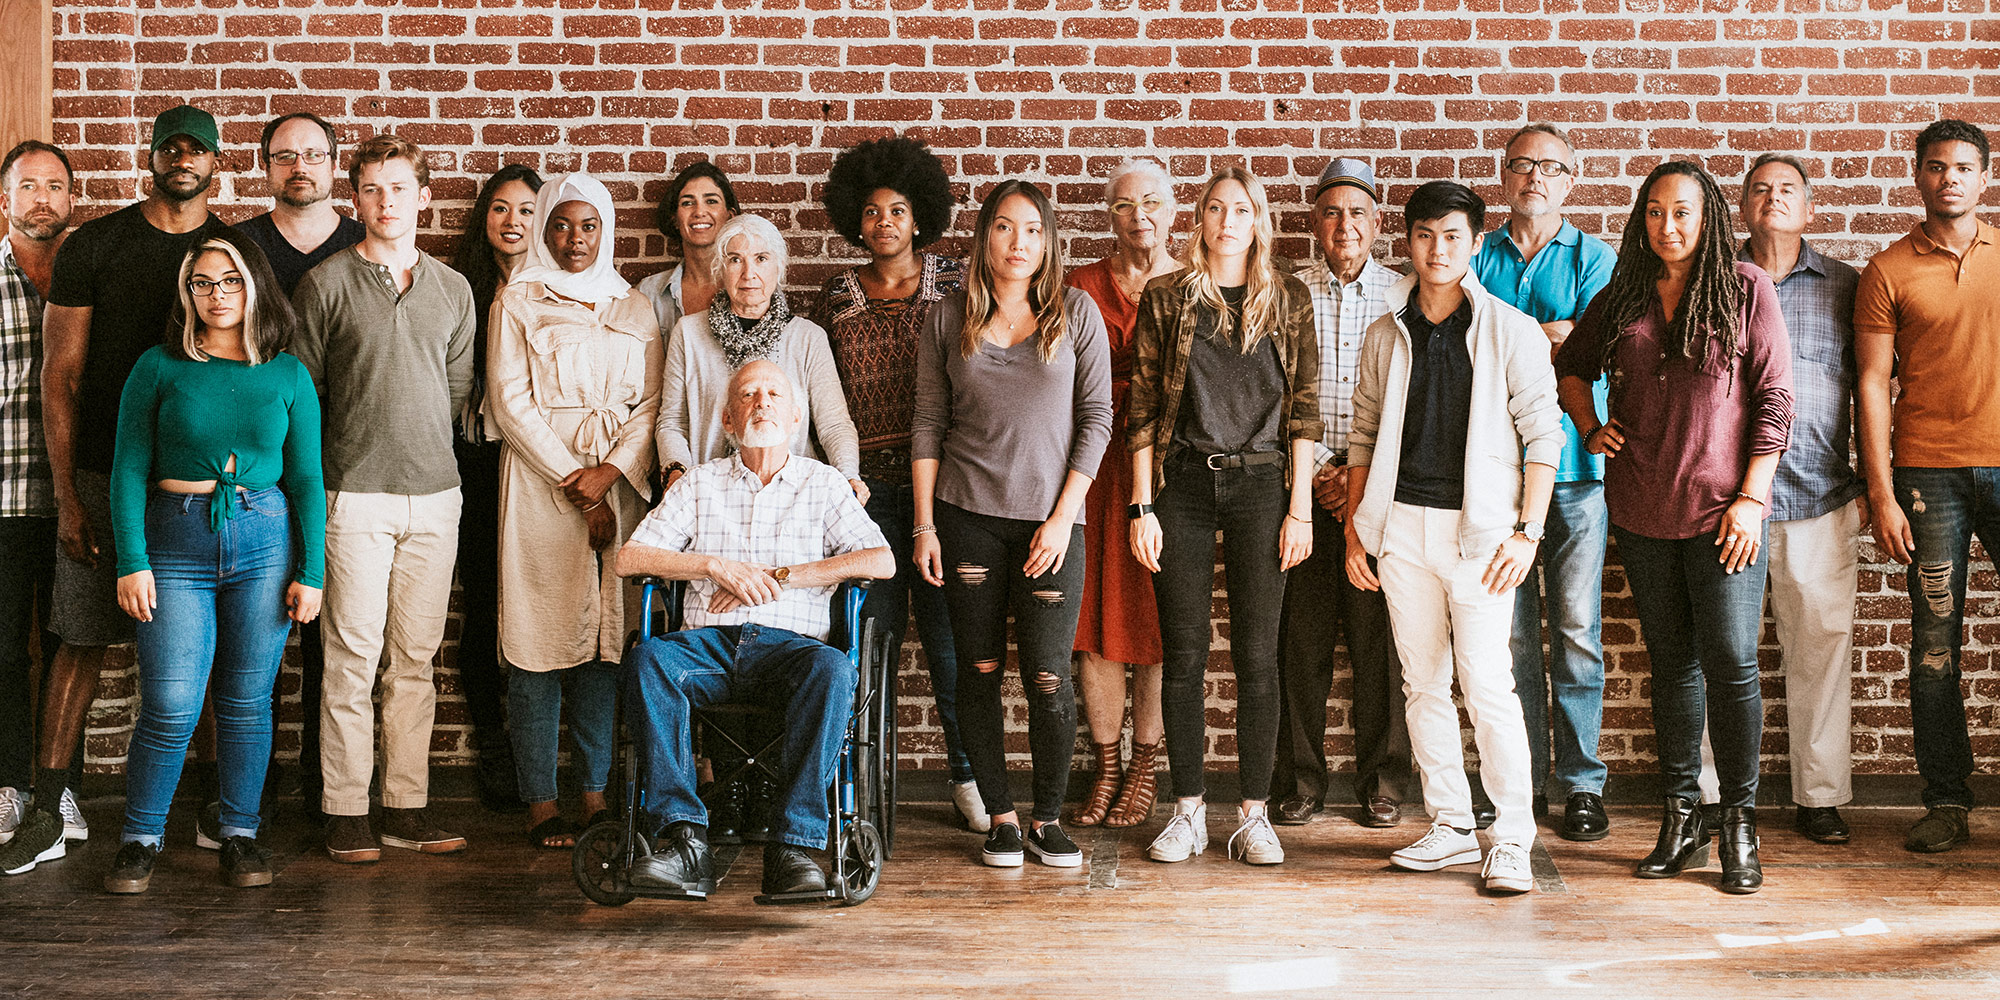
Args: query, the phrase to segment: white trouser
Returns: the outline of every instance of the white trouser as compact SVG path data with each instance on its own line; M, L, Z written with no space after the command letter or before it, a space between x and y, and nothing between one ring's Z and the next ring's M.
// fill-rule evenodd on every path
M1481 782L1495 804L1497 817L1488 833L1493 843L1531 845L1537 831L1531 811L1532 780L1528 741L1521 706L1515 693L1509 644L1514 604L1512 591L1493 596L1480 581L1492 554L1459 557L1459 512L1394 503L1388 516L1378 569L1403 670L1407 721L1413 756L1420 769L1426 810L1434 821L1465 830L1475 826L1470 788L1464 769L1463 743L1451 691L1455 667L1481 762Z
M382 804L387 808L420 808L427 803L430 747L436 703L432 661L443 639L456 556L461 493L455 488L426 496L328 491L323 629L325 661L322 703L323 810L330 815L367 815L375 745L373 696L379 659L382 685Z

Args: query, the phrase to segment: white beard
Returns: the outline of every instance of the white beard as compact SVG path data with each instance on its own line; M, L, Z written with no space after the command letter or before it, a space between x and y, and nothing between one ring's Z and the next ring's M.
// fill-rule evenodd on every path
M740 438L740 446L746 448L772 448L784 443L789 437L785 430L774 422L752 423L746 428Z

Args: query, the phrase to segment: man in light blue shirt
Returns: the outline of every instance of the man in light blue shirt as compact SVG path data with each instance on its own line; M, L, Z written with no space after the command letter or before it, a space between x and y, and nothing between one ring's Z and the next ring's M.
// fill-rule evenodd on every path
M1552 755L1557 791L1566 796L1565 818L1558 832L1568 840L1595 841L1609 833L1601 798L1607 769L1598 756L1604 674L1601 632L1601 583L1609 521L1603 496L1603 457L1588 453L1567 415L1563 419L1564 446L1542 544L1542 583L1546 589L1551 643L1544 676L1541 589L1533 575L1518 588L1512 642L1515 682L1529 734L1537 815L1546 811ZM1577 177L1575 148L1557 127L1535 122L1512 135L1503 154L1501 177L1510 212L1507 224L1489 234L1472 264L1477 279L1488 291L1539 321L1554 348L1565 340L1591 300L1609 281L1616 258L1611 247L1561 219L1561 209ZM1594 390L1600 417L1605 413L1608 380L1599 380ZM1550 727L1551 696L1554 710L1553 756Z

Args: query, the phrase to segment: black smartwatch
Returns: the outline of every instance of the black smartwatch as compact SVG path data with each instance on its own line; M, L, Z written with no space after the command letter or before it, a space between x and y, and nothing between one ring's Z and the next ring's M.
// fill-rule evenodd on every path
M1151 504L1139 504L1136 503L1128 505L1127 511L1129 520L1136 520L1154 512L1154 506Z

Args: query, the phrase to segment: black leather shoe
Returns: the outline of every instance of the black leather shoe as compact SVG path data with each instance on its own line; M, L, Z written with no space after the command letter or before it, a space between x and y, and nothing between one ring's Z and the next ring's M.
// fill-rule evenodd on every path
M1794 819L1794 829L1809 839L1822 844L1847 844L1851 837L1850 829L1835 807L1807 807L1801 806L1796 809Z
M708 842L727 845L741 843L741 829L745 807L745 793L743 780L739 779L720 786L712 784L699 794L708 807Z
M1720 829L1722 822L1722 806L1718 803L1704 803L1699 807L1708 836L1712 839Z
M1362 810L1359 822L1364 826L1378 828L1396 827L1401 822L1400 803L1393 799L1383 796L1369 797Z
M708 843L695 834L686 824L675 823L668 828L651 854L634 862L629 876L633 885L646 889L697 899L705 899L715 888L713 859Z
M1703 868L1709 862L1710 832L1704 820L1704 810L1693 800L1671 796L1666 799L1662 823L1655 848L1635 869L1636 877L1657 879L1675 877L1688 868Z
M1566 840L1582 842L1595 842L1608 836L1608 820L1600 795L1588 792L1575 792L1568 797L1564 819L1559 833Z
M826 888L825 875L804 849L780 843L772 843L765 846L762 890L765 895L782 895L825 892Z
M1323 809L1323 801L1317 797L1291 796L1281 801L1271 816L1271 821L1277 825L1305 825Z
M1758 891L1762 886L1763 878L1759 856L1754 807L1728 807L1723 810L1723 822L1720 833L1720 849L1723 872L1721 887L1723 891L1733 894L1749 894Z
M1475 804L1473 808L1476 829L1488 829L1497 818L1497 809L1495 805L1489 802Z

